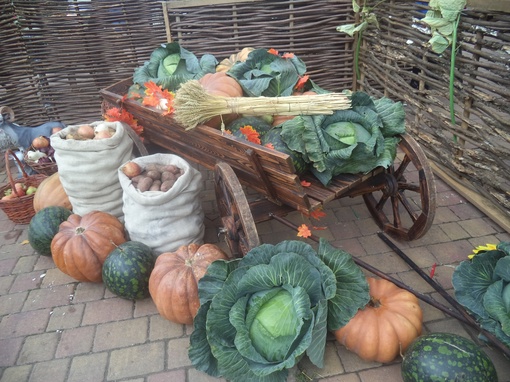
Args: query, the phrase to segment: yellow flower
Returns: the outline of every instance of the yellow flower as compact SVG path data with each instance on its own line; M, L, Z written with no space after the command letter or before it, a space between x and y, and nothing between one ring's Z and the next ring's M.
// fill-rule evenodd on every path
M472 254L468 255L469 260L470 259L473 259L474 256L480 252L484 252L488 251L495 250L497 249L497 245L493 244L487 244L484 246L482 245L475 247Z

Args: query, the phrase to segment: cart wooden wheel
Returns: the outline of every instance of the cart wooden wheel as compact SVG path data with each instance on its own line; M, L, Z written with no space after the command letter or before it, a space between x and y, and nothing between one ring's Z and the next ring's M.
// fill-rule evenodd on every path
M382 179L381 185L374 187L374 192L363 194L364 200L371 214L381 229L386 233L400 240L414 240L423 236L430 228L434 219L436 205L434 176L423 151L416 141L408 134L404 134L399 144L399 149L394 164L388 168Z
M241 185L232 167L223 161L215 165L215 192L222 225L221 232L225 234L226 238L227 244L233 256L238 257L242 257L251 249L259 245L260 243L255 223L247 200Z

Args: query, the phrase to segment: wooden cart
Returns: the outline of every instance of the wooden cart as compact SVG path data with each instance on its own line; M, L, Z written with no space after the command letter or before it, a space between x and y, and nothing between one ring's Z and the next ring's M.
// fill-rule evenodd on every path
M228 245L234 256L243 256L248 250L260 244L256 224L274 218L288 224L284 216L296 210L308 215L313 211L338 198L362 196L372 216L383 231L400 240L412 240L422 237L429 229L433 221L435 209L435 186L432 172L420 147L409 134L401 135L397 159L389 169L377 168L366 174L336 176L326 188L311 174L297 175L289 155L246 141L202 124L191 130L184 130L172 117L123 97L132 83L129 78L100 91L106 104L124 108L132 114L144 128L145 136L148 141L190 161L215 171L215 189L219 212ZM248 202L242 185L257 191L261 197ZM302 180L309 182L309 186L303 187Z

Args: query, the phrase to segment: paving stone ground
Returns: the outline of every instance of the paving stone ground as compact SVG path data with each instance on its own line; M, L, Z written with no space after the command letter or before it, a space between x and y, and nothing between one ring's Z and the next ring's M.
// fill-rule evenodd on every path
M96 382L103 381L134 382L210 382L220 380L193 369L186 352L193 326L178 325L161 318L150 298L134 302L121 299L107 290L102 283L79 283L58 270L50 257L40 256L27 244L27 225L17 225L8 220L4 213L0 211L0 382ZM437 180L437 205L435 223L423 238L410 242L395 243L427 273L436 264L435 279L452 294L451 277L454 267L468 255L474 246L510 240L510 235L440 180ZM336 246L390 274L416 290L440 301L441 297L377 237L378 228L369 215L362 198L333 200L327 207L324 223L328 228L318 233ZM334 341L330 335L327 343L324 368L318 369L305 358L290 372L289 381L352 382L400 382L400 358L389 364L366 362ZM456 333L476 341L477 332L426 303L420 302L424 315L424 332L445 332ZM206 216L205 241L227 248L217 230L219 225L210 171L202 170L204 177L203 206ZM275 221L268 221L257 226L261 242L275 244L286 239L297 239L296 232ZM501 382L510 382L510 361L494 348L483 346L495 365ZM301 222L303 217L294 211L288 216L291 221ZM5 169L0 175L0 185L7 183Z

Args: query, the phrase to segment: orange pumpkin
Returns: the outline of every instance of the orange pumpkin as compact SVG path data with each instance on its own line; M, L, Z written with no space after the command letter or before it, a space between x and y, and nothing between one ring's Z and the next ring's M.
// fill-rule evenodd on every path
M159 255L149 279L149 292L161 316L173 322L184 324L191 324L200 306L198 291L198 281L205 275L207 268L213 261L221 259L228 260L228 256L218 247L213 244L193 244L180 246L175 252L168 252Z
M356 314L345 326L334 332L336 340L355 353L364 360L385 363L393 361L398 355L403 353L413 340L421 334L423 314L416 296L409 292L398 287L393 283L383 279L367 278L369 284L371 300L365 308L359 310Z
M59 173L57 172L44 179L38 187L34 197L33 204L35 212L37 212L44 208L52 206L60 206L72 210L72 206L66 193L60 181Z
M223 59L217 66L216 68L216 72L226 72L237 62L245 62L248 57L249 53L255 49L250 47L246 47L237 53L231 55L227 58Z
M243 92L242 88L236 80L223 72L217 72L215 73L208 73L198 80L199 82L208 94L226 97L243 97ZM229 115L217 116L204 123L204 124L214 128L220 128L222 119L225 125L227 125L239 116L236 114L227 114Z
M60 224L58 233L54 237L51 243L51 253L56 266L64 273L79 281L102 282L102 266L107 256L119 245L126 241L124 226L116 217L108 213L99 211L92 211L82 216L75 214L70 215L67 220Z

